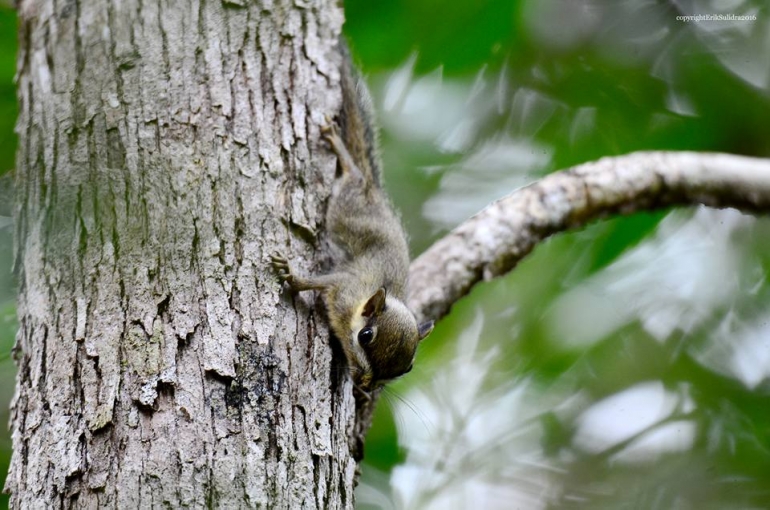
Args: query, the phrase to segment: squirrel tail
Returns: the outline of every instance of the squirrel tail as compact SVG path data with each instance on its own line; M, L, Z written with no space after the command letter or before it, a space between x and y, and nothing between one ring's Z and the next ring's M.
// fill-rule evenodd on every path
M338 47L343 58L340 70L342 95L342 105L339 117L339 121L342 138L353 159L368 179L377 186L381 188L381 170L382 166L379 151L379 136L372 99L365 83L354 66L348 45L341 35Z

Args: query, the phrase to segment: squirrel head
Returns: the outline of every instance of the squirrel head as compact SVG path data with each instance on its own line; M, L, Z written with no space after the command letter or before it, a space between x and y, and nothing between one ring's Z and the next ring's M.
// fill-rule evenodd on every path
M433 320L418 325L416 318L403 302L396 298L387 295L386 289L382 287L375 292L363 305L351 324L351 337L352 356L348 355L354 381L359 388L365 391L369 391L382 384L403 375L411 370L417 346L433 330Z

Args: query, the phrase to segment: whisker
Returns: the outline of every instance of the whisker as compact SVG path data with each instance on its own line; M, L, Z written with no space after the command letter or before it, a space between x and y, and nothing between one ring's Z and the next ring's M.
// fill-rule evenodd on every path
M395 390L393 388L386 386L383 392L386 396L386 398L391 398L401 402L410 410L411 410L420 421L432 438L435 427L425 413L420 411L420 410L415 404ZM399 414L398 418L401 420L402 424L406 424L403 416L400 416L395 405L390 405L394 412L394 415Z

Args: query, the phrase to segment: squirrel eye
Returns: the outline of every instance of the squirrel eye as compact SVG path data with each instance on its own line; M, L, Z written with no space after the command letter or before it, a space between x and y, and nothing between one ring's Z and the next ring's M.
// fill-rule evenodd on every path
M358 334L358 341L360 345L365 346L369 344L373 340L374 332L372 328L366 327L361 330Z

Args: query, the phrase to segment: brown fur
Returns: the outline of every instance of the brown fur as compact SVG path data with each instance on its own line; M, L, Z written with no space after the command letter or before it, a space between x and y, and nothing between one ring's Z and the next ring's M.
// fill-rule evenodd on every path
M297 277L283 257L275 256L272 261L295 291L315 289L322 291L332 330L342 345L355 383L362 390L369 391L379 383L398 377L411 369L417 345L432 330L432 322L418 326L413 313L404 304L409 263L408 245L402 225L380 184L380 162L377 147L377 133L369 94L352 65L346 45L341 41L341 52L344 58L341 73L343 100L340 116L341 137L332 126L326 129L324 135L338 157L340 173L331 195L326 222L333 242L341 248L344 255L337 260L332 273L308 278ZM359 334L366 328L372 328L373 339L364 345L359 342ZM377 310L371 314L365 310Z

